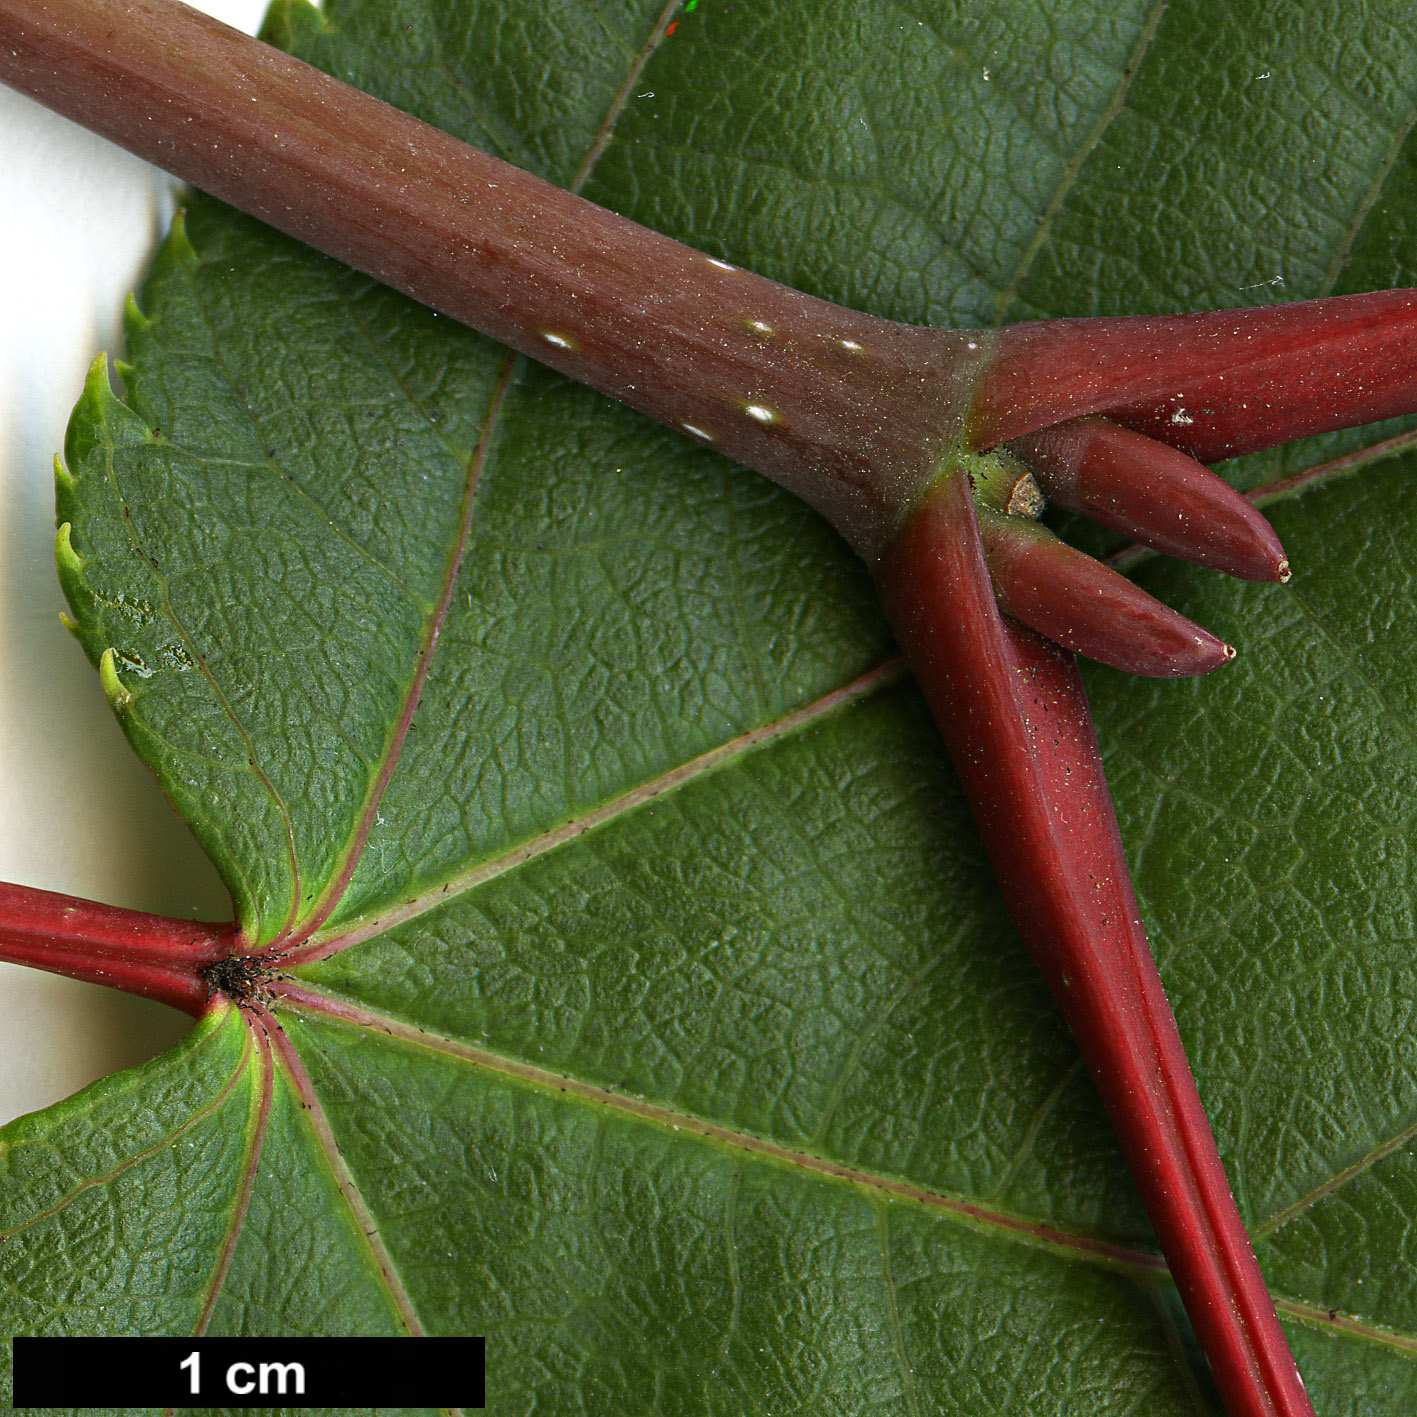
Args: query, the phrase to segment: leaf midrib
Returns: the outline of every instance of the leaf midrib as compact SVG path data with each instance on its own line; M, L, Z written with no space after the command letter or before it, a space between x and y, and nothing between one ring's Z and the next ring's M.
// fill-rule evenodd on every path
M328 1025L341 1026L376 1038L391 1038L500 1077L647 1123L670 1132L694 1135L738 1153L753 1155L828 1180L861 1187L944 1214L964 1224L1148 1279L1166 1272L1161 1256L1099 1239L944 1193L916 1186L892 1176L852 1166L689 1113L526 1062L411 1023L397 1014L384 1012L304 981L284 980L273 989L277 1007Z

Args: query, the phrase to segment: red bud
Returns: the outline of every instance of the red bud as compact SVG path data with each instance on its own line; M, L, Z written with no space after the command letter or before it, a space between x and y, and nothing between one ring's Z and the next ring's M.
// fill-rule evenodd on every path
M1030 464L1048 499L1163 552L1245 579L1261 581L1287 581L1290 569L1282 546L1266 519L1246 498L1200 463L1171 447L1097 416L1066 422L1013 441L1010 449Z
M1233 659L1235 651L1216 636L1151 596L1124 576L1065 543L1037 523L980 509L978 517L987 562L1001 610L1074 652L1129 673L1166 678L1208 673Z

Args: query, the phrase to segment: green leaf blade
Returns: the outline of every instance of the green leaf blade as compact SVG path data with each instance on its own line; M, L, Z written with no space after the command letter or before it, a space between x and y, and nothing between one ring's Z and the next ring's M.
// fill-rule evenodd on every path
M9 1332L41 1336L190 1332L202 1318L234 1223L250 1148L259 1075L250 1038L230 1008L206 1018L181 1044L147 1065L95 1084L71 1100L8 1125L0 1151L0 1274ZM0 1381L9 1395L11 1352L5 1344Z
M899 680L866 572L816 518L739 470L199 198L155 267L130 326L124 406L93 383L71 433L60 515L72 524L64 583L133 742L226 874L249 945L316 932L273 1014L295 1051L277 1064L259 1168L211 1317L214 1331L486 1331L493 1340L492 1410L1117 1414L1213 1412L1095 1097L1005 917L914 690ZM696 7L665 37L659 3L567 10L519 4L332 4L326 18L286 5L280 25L308 56L523 164L711 251L879 314L939 322L1248 303L1273 269L1291 296L1413 280L1409 44L1390 14L1321 8L1079 7L1055 14L1007 0L973 6ZM1152 563L1141 578L1241 648L1241 659L1211 680L1148 685L1097 670L1088 680L1146 919L1220 1143L1321 1412L1378 1416L1410 1407L1414 1368L1410 1209L1413 742L1410 465L1393 459L1274 508L1298 580L1259 588ZM1234 476L1248 484L1373 440L1371 429L1248 461ZM211 1210L233 1216L245 1181L236 1165ZM208 1232L184 1217L167 1240L174 1254ZM56 1195L67 1163L56 1154L39 1172ZM0 1262L32 1263L10 1239Z
M658 1411L775 1411L797 1403L851 1411L978 1411L977 1404L1010 1399L1042 1414L1073 1412L1119 1368L1127 1372L1125 1399L1159 1412L1192 1412L1192 1396L1175 1390L1168 1327L1134 1283L1099 1271L1088 1261L933 1216L920 1208L756 1154L749 1138L698 1137L636 1109L589 1105L585 1091L559 1092L553 1078L528 1085L363 1032L303 1019L288 1024L313 1072L343 1153L362 1179L415 1299L459 1332L472 1325L489 1335L489 1380L507 1410L605 1411L654 1399ZM1074 1320L1043 1345L1025 1341L1065 1297ZM989 1312L988 1336L970 1336L954 1322L955 1308ZM466 1162L449 1173L452 1153Z

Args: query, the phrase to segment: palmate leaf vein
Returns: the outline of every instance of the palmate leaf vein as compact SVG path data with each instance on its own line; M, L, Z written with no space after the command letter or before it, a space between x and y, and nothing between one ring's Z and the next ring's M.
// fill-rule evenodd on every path
M452 455L468 468L459 532L450 551L440 596L430 607L400 577L347 532L300 482L275 467L283 486L318 514L323 524L366 564L386 577L420 612L424 625L402 712L395 720L382 757L369 764L370 790L352 828L343 869L335 867L331 883L307 913L305 932L317 927L337 902L338 891L348 882L392 769L424 680L431 650L448 607L453 582L467 538L479 456L486 445L483 439L470 457L447 440L437 422L389 364L382 348L343 291L337 297L350 327L401 398L422 415L425 425ZM227 710L246 740L253 767L278 806L287 829L292 871L292 905L277 942L300 928L301 874L289 812L274 785L259 768L254 746L232 711ZM234 388L238 382L222 352L221 334L211 312L203 306L215 362ZM337 719L327 725L358 756L358 748ZM293 687L319 712L304 676L297 676ZM247 416L255 433L262 432L255 409L247 407ZM205 660L189 643L188 647L205 669ZM322 632L339 634L322 624ZM209 461L193 453L199 463ZM214 692L219 692L209 673Z
M448 612L471 529L474 502L492 431L504 401L516 357L509 354L504 360L502 374L494 387L475 451L467 464L458 528L446 560L439 597L431 611L424 618L419 650L400 711L390 729L384 752L371 773L371 783L345 848L343 862L335 868L329 886L322 892L301 929L300 938L308 937L331 914L354 872L395 768L436 651L439 637Z
M265 1029L291 1090L302 1102L305 1121L311 1132L321 1161L352 1217L377 1283L388 1296L409 1334L418 1336L427 1331L394 1261L380 1235L373 1211L360 1189L357 1180L343 1158L318 1093L297 1050L274 1014L260 1007L252 1012L251 1024Z
M259 1071L250 1101L244 1159L239 1173L241 1178L230 1220L222 1240L203 1305L194 1330L197 1335L205 1333L231 1264L256 1182L270 1115L273 1083L272 1054L267 1037L256 1039L252 1028L245 1029L246 1044L241 1072L251 1071L251 1058L259 1059Z
M425 615L421 644L401 711L391 728L383 754L371 772L370 790L359 810L344 852L320 898L301 924L292 931L296 947L316 931L337 906L341 894L353 876L371 828L396 767L397 760L437 651L440 631L450 609L461 563L471 532L475 497L481 474L519 358L509 353L504 360L471 459L465 458L467 473L457 534L448 556L437 602ZM680 0L670 0L633 61L571 185L574 191L589 178L595 161L605 147L639 73L662 39L668 23ZM404 397L436 428L436 424L388 364L379 343L345 298L344 302L351 323Z
M1053 225L1078 179L1086 159L1096 149L1108 127L1123 110L1128 93L1155 38L1169 0L1156 0L1127 61L1112 99L1088 131L1079 149L1066 164L1053 194L1040 213L1037 227L1008 283L1000 293L994 312L995 324L1002 323L1020 291L1035 260L1050 238Z
M291 950L284 959L289 968L312 962L374 937L395 926L440 907L529 862L554 851L654 800L741 758L744 754L796 733L851 704L862 701L898 681L906 673L903 661L896 657L825 696L670 769L579 816L516 845L499 855L476 863L444 883L348 923Z
M510 353L506 358L468 470L458 536L448 558L439 603L426 619L419 659L401 714L393 727L384 759L361 811L343 863L316 906L307 928L314 929L335 908L340 894L352 876L383 795L392 776L402 744L437 647L439 630L449 607L470 528L479 475L516 362ZM322 1108L299 1058L274 1015L266 1014L264 1024L291 1082L306 1100L318 1144L346 1205L354 1215L382 1281L411 1332L424 1331L392 1259L377 1232L372 1211L360 1191L358 1181L340 1157ZM670 16L678 7L678 0L670 0L621 86L577 179L582 182L591 174L594 157L602 152L637 74L662 38ZM288 814L280 804L286 824L296 882L288 931L293 927L300 898L298 862L294 859L294 838ZM224 1268L209 1294L205 1313L209 1314L219 1296L225 1276ZM226 1242L228 1260L239 1236L240 1219ZM260 1021L248 1020L248 1027L263 1026ZM369 343L368 331L360 328Z
M1322 286L1323 294L1333 291L1350 257L1353 245L1380 199L1385 195L1389 180L1417 124L1417 103L1413 104L1403 121L1395 130L1392 142L1367 190L1361 194L1347 228L1337 246L1333 260L1325 275Z
M767 1159L833 1184L867 1187L878 1195L878 1224L888 1225L888 1202L919 1206L970 1229L991 1232L1013 1243L1067 1255L1072 1260L1126 1274L1148 1291L1166 1274L1159 1256L974 1201L908 1184L892 1175L850 1166L661 1104L651 1102L477 1046L451 1035L412 1024L395 1014L385 1013L307 984L291 982L282 1005L295 1013L381 1041L387 1038L495 1076L593 1108L603 1124L597 1131L597 1148L605 1117L618 1115L743 1154ZM1353 1322L1336 1326L1323 1309L1276 1292L1276 1301L1285 1312L1312 1324L1404 1352L1417 1351L1417 1333ZM732 1235L732 1201L724 1223Z
M494 1052L445 1033L422 1026L307 983L291 981L282 986L282 1007L379 1041L386 1037L504 1079L562 1096L593 1108L600 1119L612 1113L633 1118L662 1130L693 1135L743 1154L765 1157L829 1181L866 1186L890 1198L920 1205L970 1226L995 1231L1016 1241L1060 1249L1071 1255L1141 1275L1161 1274L1165 1267L1157 1256L1040 1221L911 1184L890 1175L852 1166L683 1111L529 1063L513 1055Z

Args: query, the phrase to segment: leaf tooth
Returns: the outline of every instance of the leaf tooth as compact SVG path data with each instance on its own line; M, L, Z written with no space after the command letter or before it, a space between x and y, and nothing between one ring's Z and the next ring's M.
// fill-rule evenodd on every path
M159 258L168 257L186 265L195 265L199 263L200 258L187 232L185 222L186 208L179 208L173 219L167 235L159 251Z
M81 393L70 419L69 433L73 434L77 426L91 435L94 429L106 427L112 420L114 414L124 406L112 387L107 352L100 352L90 364ZM71 446L71 440L67 438L63 456L67 465L74 466L83 462L83 448Z
M55 554L56 564L62 581L81 578L85 561L74 549L72 543L72 524L66 520L58 528L55 540Z
M56 455L54 459L54 475L57 494L71 493L76 489L78 479L65 463L61 455Z
M106 351L101 351L91 362L86 374L81 396L80 402L87 400L101 407L116 405L120 402L113 390L109 374L108 357Z
M92 620L94 597L85 577L86 560L73 548L71 524L66 520L60 525L56 534L54 551L56 568L61 588L74 614L60 612L61 623L84 644L85 634L82 623L86 619Z
M118 678L116 666L116 650L111 646L102 653L99 664L100 685L115 714L122 716L130 709L135 699L134 693L122 684Z
M130 341L135 335L143 334L150 326L152 322L139 305L135 294L130 291L126 298L123 313L123 326L125 334Z
M65 436L63 458L67 468L81 470L70 477L82 476L85 468L96 466L100 469L107 467L117 447L151 443L156 435L150 424L117 396L110 381L107 354L100 353L91 364L80 397L71 414Z

